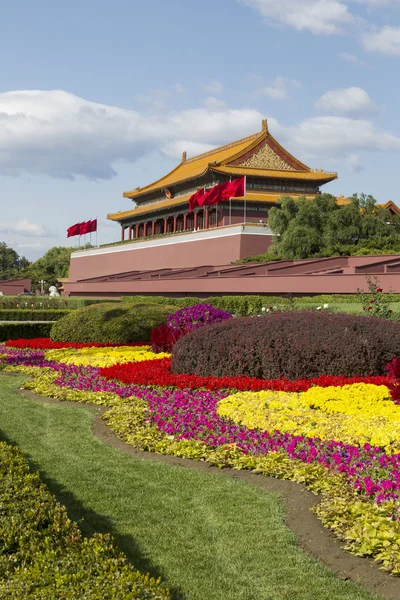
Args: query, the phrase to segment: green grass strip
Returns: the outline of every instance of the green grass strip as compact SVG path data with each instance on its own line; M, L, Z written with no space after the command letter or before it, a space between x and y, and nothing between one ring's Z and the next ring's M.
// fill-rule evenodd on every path
M293 533L285 526L282 503L277 495L264 492L244 482L128 456L106 445L92 433L92 426L96 410L92 407L49 404L21 397L17 392L25 378L0 375L0 428L6 438L19 446L39 468L46 483L68 509L70 517L76 520L83 519L81 525L85 534L94 531L116 533L119 545L140 571L161 577L168 587L174 590L173 598L185 600L325 600L370 600L378 598L352 583L341 580L298 548Z

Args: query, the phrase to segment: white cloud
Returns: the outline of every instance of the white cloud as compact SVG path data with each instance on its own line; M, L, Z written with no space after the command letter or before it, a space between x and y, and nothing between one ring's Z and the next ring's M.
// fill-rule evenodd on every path
M386 26L378 30L366 33L362 37L362 42L365 50L369 52L375 52L390 55L400 55L400 27Z
M289 26L297 30L308 30L315 34L335 34L342 33L351 24L356 20L353 14L350 12L346 3L340 0L279 0L239 0L244 4L257 10L266 21L268 23Z
M29 222L26 218L15 223L0 222L0 233L5 234L20 234L26 237L57 237L52 235L51 235L43 225Z
M224 101L214 97L208 97L204 99L203 103L206 108L207 109L211 111L222 111L227 109L227 105Z
M223 93L224 89L222 82L218 81L219 80L215 80L203 85L203 90L208 93L213 94L219 94Z
M295 127L284 127L273 119L269 119L270 128L279 141L298 154L299 158L318 159L322 158L329 160L362 151L395 152L400 152L400 137L387 132L378 130L370 121L337 116L323 116L304 120Z
M90 102L64 91L14 91L0 94L0 174L15 176L25 172L48 175L52 177L71 178L81 176L91 179L105 179L115 175L115 164L119 161L132 162L149 152L160 150L165 154L180 159L182 155L174 150L187 142L201 146L217 145L245 136L258 130L263 116L258 111L251 109L236 110L219 107L200 108L164 114L149 115L132 110Z
M347 156L346 161L349 172L354 173L359 172L365 170L365 168L361 162L360 156L356 154L352 154Z
M338 89L329 91L322 96L315 104L316 107L325 111L353 116L359 116L376 113L377 111L377 106L371 99L366 91L358 87L351 87L344 89Z
M363 67L367 66L367 64L354 55L344 52L342 52L337 54L338 57L347 62Z
M274 81L270 84L262 87L255 92L256 95L266 96L276 100L287 99L290 93L293 89L301 87L301 84L297 80L286 78L281 76L277 76Z

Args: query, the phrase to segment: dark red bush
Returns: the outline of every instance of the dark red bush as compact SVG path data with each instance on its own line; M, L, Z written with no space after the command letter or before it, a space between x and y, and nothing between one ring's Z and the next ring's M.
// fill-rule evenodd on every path
M151 331L150 337L150 341L152 348L153 352L171 352L175 344L184 334L180 332L175 332L170 329L168 325L161 325Z
M265 379L273 379L284 377L290 380L317 377L321 375L354 376L383 375L388 362L400 355L400 324L378 318L329 313L307 312L280 312L267 317L252 317L230 320L220 324L193 331L177 342L173 350L172 369L173 373L192 373L196 375L221 377L240 375Z
M389 375L390 381L388 385L390 392L392 398L396 404L400 404L400 358L394 358L391 363L387 365L386 369L387 369Z

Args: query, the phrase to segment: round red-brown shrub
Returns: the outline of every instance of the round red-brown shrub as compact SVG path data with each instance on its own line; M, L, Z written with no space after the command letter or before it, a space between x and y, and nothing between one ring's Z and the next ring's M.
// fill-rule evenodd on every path
M286 312L264 317L250 317L234 319L189 333L174 345L172 360L172 371L176 373L191 373L204 376L229 376L242 375L266 379L285 377L289 379L317 377L323 375L363 376L385 374L385 366L395 357L400 357L400 324L378 318L327 313L301 312Z

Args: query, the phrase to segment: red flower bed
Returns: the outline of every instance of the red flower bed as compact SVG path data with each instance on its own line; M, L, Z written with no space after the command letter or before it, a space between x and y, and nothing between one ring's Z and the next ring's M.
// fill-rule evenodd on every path
M225 377L204 377L187 374L171 374L171 359L165 357L164 359L144 361L133 363L120 364L100 369L100 374L107 379L117 379L126 384L130 384L194 389L205 388L209 390L230 389L256 391L272 389L277 391L298 392L308 390L311 386L316 385L323 387L344 385L362 382L377 385L389 385L389 376L354 377L334 376L322 376L310 379L300 379L292 381L281 379L264 380L255 378L239 376Z
M109 343L84 343L62 342L54 342L49 339L51 338L43 338L25 339L20 339L10 340L5 342L5 346L27 349L48 350L52 349L73 348L80 349L86 347L115 347L123 345L126 346L137 346L150 345L150 342L139 342L123 344Z

